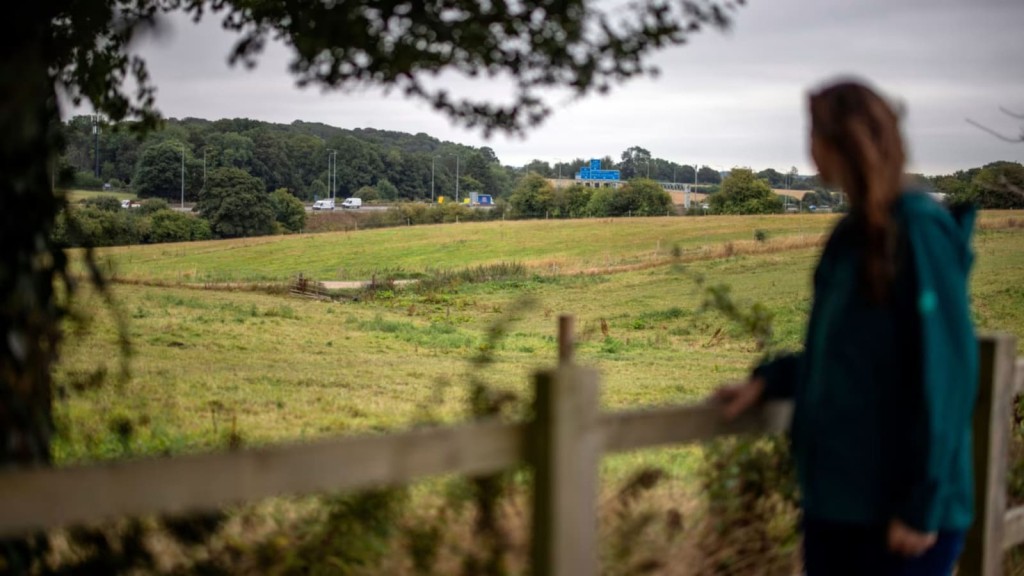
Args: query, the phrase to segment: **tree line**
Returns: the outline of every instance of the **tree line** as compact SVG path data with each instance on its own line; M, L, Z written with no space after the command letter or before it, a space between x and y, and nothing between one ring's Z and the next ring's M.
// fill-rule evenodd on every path
M616 162L606 155L601 168L618 170L628 183L617 188L555 187L547 179L570 179L590 160L578 158L553 164L537 159L520 168L502 165L493 150L440 141L427 135L370 129L347 130L322 124L297 121L287 126L246 119L201 120L197 119L170 120L141 140L130 122L104 124L89 116L78 116L62 124L65 145L55 177L65 185L96 188L108 183L115 188L129 188L142 197L174 203L194 201L205 225L184 225L185 215L150 208L133 215L116 215L111 206L93 204L59 220L54 236L65 246L181 241L259 235L304 230L306 218L300 201L335 196L399 202L453 197L457 185L464 198L471 192L490 194L499 202L501 217L524 218L550 217L561 218L673 214L672 200L657 182L697 182L703 191L713 192L703 212L726 214L779 213L787 208L772 189L806 190L803 204L840 208L840 195L824 186L817 175L800 175L795 167L788 170L735 168L724 175L710 166L685 165L654 157L640 145L627 148ZM994 162L981 167L938 176L910 175L912 181L946 194L952 202L973 201L983 208L1024 208L1024 167L1015 162ZM446 216L429 212L397 220L438 221Z
M571 179L591 159L580 158L552 163L536 159L520 167L504 166L490 147L476 148L438 139L423 133L413 134L368 128L347 130L318 123L297 121L287 125L244 119L224 119L213 121L192 118L166 120L160 129L138 138L134 122L105 122L93 116L77 116L61 124L64 146L54 178L63 187L99 189L108 184L115 189L130 189L143 198L157 197L180 202L197 202L213 170L224 167L237 168L261 180L267 192L283 188L304 201L335 196L394 202L454 197L457 184L463 198L473 191L508 199L520 179L531 172L547 178ZM630 146L615 160L609 155L601 159L603 168L620 170L622 180L641 178L662 182L696 183L702 186L721 184L722 174L711 166L687 165L655 157L644 147ZM800 176L794 167L786 174L770 168L757 173L774 188L813 189L822 187L816 176Z
M64 147L59 159L58 173L53 176L64 187L99 189L106 183L117 189L130 189L143 198L159 197L172 201L197 202L212 171L221 168L237 168L261 180L266 192L284 188L300 200L363 195L389 201L418 200L454 195L458 173L460 189L505 197L512 189L513 168L502 167L489 147L475 148L437 139L422 133L416 135L372 129L347 130L316 123L295 121L290 126L245 119L204 120L191 118L166 120L160 129L138 139L132 122L97 123L93 116L77 116L62 124Z

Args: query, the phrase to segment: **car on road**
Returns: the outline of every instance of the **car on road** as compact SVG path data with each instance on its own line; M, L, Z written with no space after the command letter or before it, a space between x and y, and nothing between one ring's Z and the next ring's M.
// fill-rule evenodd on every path
M361 208L362 204L362 200L359 198L346 198L341 205L343 209L357 209Z
M314 210L335 210L335 203L333 199L316 200L311 208Z

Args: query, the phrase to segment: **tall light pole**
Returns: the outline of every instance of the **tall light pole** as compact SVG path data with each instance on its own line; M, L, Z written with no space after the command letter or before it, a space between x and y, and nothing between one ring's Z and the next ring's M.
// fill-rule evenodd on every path
M456 166L456 204L459 200L459 168L460 158L458 154L442 154L441 157L455 156L457 161ZM434 199L434 161L437 156L433 156L432 159L431 182L431 194L432 202Z
M100 175L99 154L98 148L99 140L99 116L98 114L94 116L93 126L94 144L95 175L98 179Z
M328 161L327 176L329 192L328 193L330 199L334 199L335 180L336 166L336 149L328 149Z
M205 192L205 188L207 181L207 156L208 148L204 146L203 153L204 151L203 160L203 192Z
M184 210L184 197L185 185L184 181L185 171L184 165L185 153L185 148L183 142L181 145L181 209Z

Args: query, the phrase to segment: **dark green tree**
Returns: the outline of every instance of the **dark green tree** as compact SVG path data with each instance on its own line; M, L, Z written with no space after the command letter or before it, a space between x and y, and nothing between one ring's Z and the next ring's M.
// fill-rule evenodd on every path
M992 209L1015 209L1024 208L1024 167L1020 163L1000 161L988 164L983 167L972 180L968 188L967 199L977 203L981 208Z
M376 188L369 186L364 186L355 192L355 196L361 199L365 202L374 201L379 199L379 194Z
M261 181L237 168L226 167L216 169L209 173L207 186L196 207L201 216L209 222L211 230L216 237L229 238L256 236L273 234L275 217L269 198Z
M166 200L158 198L153 198L142 201L138 209L138 210L141 215L150 215L157 212L170 209L170 205Z
M347 135L331 140L326 148L337 150L337 167L336 194L339 198L352 196L353 192L362 186L375 184L375 175L382 173L384 168L379 151L375 146L364 143L351 136Z
M386 179L382 179L376 183L375 187L380 198L387 201L393 201L398 199L399 192L395 185Z
M698 171L697 177L700 184L718 184L722 182L721 174L716 170L708 166L702 166Z
M764 180L773 188L785 188L787 183L787 176L772 168L768 168L761 171L756 174L757 178Z
M542 175L535 173L530 173L519 182L509 199L509 202L513 216L517 218L544 218L553 210L554 188Z
M695 174L694 167L689 165L681 165L678 172L675 182L686 183L691 184L695 182L694 178Z
M710 196L710 206L715 213L724 214L756 214L779 213L783 211L783 201L773 193L767 182L758 178L750 168L734 168L722 183L720 191Z
M554 207L557 216L565 218L579 218L589 216L587 209L594 189L576 184L555 190Z
M280 188L270 194L270 204L274 214L275 221L285 230L291 232L300 232L304 229L306 221L306 213L304 204L286 189Z
M664 216L672 211L672 203L670 195L655 181L648 179L636 179L618 188L604 187L595 190L587 207L589 214L596 217L609 216Z
M620 204L626 209L626 213L636 216L662 216L671 213L673 207L671 196L655 180L642 178L631 181L619 188Z
M250 139L253 145L253 154L250 173L264 181L268 190L275 190L281 188L292 190L302 190L305 186L288 153L288 135L272 130L263 125L250 133Z
M492 171L493 162L489 161L486 155L481 153L473 153L468 158L465 164L463 174L474 179L478 185L472 191L490 194L494 196L498 196L500 192Z
M121 202L116 196L102 195L86 199L83 203L83 205L95 208L99 210L113 212L119 212L123 210Z
M187 214L170 210L162 210L151 215L149 228L148 241L154 243L179 242L210 239L212 236L209 224L206 220Z
M621 161L618 166L621 179L628 180L639 177L646 177L649 171L651 162L651 155L649 151L639 146L633 146L624 151L621 156ZM602 165L603 168L607 168Z
M553 169L549 163L545 161L537 159L534 159L523 167L523 169L527 174L532 173L538 174L546 178L550 178L554 177Z
M182 186L184 177L184 197L186 201L194 200L196 193L201 186L201 163L196 171L196 163L189 148L181 142L166 141L143 149L132 183L133 190L141 198L163 198L171 202L180 202L182 197ZM184 175L182 168L182 157L184 153Z

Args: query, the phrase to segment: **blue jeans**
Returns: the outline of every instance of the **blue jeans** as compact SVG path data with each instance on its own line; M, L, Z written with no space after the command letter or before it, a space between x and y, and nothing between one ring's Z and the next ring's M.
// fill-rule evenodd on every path
M807 576L949 576L963 548L964 533L960 531L940 531L935 545L920 557L907 558L890 552L887 545L887 526L860 525L805 518L803 522L804 542L803 546L805 571Z

